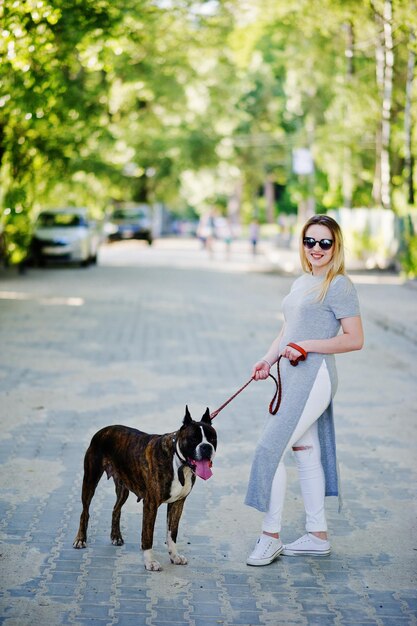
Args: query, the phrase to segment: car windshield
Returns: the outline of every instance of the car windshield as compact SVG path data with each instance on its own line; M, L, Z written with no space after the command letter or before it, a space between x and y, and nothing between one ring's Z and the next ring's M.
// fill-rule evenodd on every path
M139 219L147 217L146 212L142 209L118 209L113 214L113 219Z
M47 228L54 227L65 227L86 226L86 221L81 215L72 213L49 213L45 212L40 214L38 220L38 226Z

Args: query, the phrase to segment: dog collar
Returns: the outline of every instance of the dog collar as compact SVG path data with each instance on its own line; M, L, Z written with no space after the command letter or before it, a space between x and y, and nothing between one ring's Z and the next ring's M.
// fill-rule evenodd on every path
M182 464L182 467L185 466L189 467L190 469L194 469L194 465L191 462L191 461L181 457L177 450L176 448L175 453Z
M183 486L185 485L184 468L185 467L189 467L194 474L195 472L195 468L190 462L190 461L182 457L179 452L177 446L176 440L177 439L173 438L173 442L175 446L175 454L178 458L181 464L177 467L178 477L181 485Z
M190 460L183 458L180 454L178 449L177 442L175 438L173 438L173 442L175 446L175 453L178 458L181 462L181 467L185 466L190 468L190 469L194 470L195 467Z

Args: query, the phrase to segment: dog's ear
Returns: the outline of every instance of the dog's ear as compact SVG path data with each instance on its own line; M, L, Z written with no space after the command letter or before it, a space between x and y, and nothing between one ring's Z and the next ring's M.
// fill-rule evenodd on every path
M192 422L192 418L188 409L188 405L186 405L185 410L185 414L183 422L183 425L187 426Z
M205 423L211 424L212 420L211 420L209 408L207 407L205 412L203 416L201 421Z

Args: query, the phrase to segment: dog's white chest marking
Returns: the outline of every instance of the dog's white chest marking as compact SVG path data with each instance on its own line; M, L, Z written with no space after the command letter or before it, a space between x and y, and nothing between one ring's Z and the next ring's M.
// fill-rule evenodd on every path
M173 467L174 475L173 481L171 485L170 496L166 502L169 503L174 502L187 496L190 492L192 488L192 472L190 468L186 467L183 468L184 474L184 485L181 484L178 478L178 468L179 466L174 457L173 463Z
M190 468L186 466L183 467L184 485L181 484L178 477L178 471L182 464L181 458L182 458L179 448L178 443L176 445L176 450L177 454L174 454L172 464L173 462L173 480L171 484L170 494L169 499L165 502L170 503L188 496L192 489L192 472Z

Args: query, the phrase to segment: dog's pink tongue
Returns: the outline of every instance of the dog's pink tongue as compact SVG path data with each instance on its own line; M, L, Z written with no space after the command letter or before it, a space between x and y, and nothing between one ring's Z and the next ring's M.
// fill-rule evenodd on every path
M212 475L211 466L212 465L211 461L207 460L202 460L198 461L195 461L196 466L195 469L196 475L205 480L209 479Z

